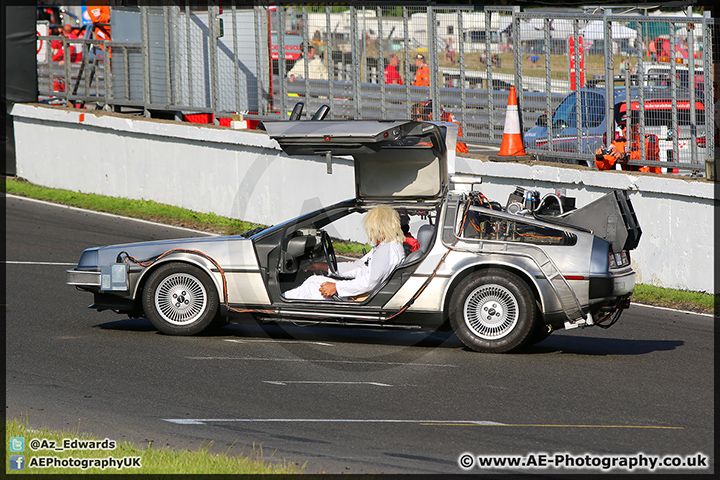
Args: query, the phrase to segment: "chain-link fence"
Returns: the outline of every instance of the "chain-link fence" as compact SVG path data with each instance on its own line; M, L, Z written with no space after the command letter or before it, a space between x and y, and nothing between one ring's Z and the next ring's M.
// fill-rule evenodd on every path
M330 107L329 118L380 119L425 118L456 121L461 127L462 142L501 145L510 86L517 89L526 153L542 158L594 166L595 151L623 133L617 123L627 116L628 134L635 132L637 154L629 163L637 168L655 167L667 172L704 171L706 158L713 158L715 141L713 71L714 21L707 13L673 12L670 16L613 14L610 10L570 13L523 11L518 7L430 6L406 2L373 4L363 2L327 5L258 2L253 9L219 5L201 8L183 1L162 6L120 7L113 9L112 76L102 60L59 67L50 60L38 63L43 95L56 95L65 101L94 101L114 108L139 107L148 115L169 112L177 118L213 113L216 122L240 111L255 119L286 118L297 102L304 102L307 119L324 104ZM53 78L69 79L74 90L59 92L51 87ZM91 70L95 81L87 81Z

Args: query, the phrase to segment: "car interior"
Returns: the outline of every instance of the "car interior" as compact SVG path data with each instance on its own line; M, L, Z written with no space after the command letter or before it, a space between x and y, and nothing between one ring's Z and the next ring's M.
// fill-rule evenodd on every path
M335 278L341 278L334 272L338 261L353 261L357 258L346 257L338 259L331 236L328 232L333 230L332 222L326 222L331 217L323 215L309 220L306 224L297 224L288 227L283 235L276 271L277 296L285 302L307 302L312 300L291 300L283 298L278 294L300 285L307 278L312 275L325 275ZM429 250L433 240L435 229L433 222L435 215L430 215L425 211L414 211L403 208L403 213L407 214L411 222L409 233L418 241L420 248L409 254L384 283L364 296L357 297L353 300L360 303L384 304L400 287L409 277ZM361 225L362 215L368 208L348 208L344 215L333 215L336 221L352 215L352 221ZM329 272L313 271L305 271L315 263L327 263ZM347 303L347 300L337 298L320 301L341 302ZM422 225L416 226L419 220ZM367 245L364 250L370 250Z

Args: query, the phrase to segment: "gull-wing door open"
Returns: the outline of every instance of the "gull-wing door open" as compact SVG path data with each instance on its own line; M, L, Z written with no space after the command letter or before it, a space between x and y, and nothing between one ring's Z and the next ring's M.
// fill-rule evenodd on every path
M333 156L352 156L354 160L357 199L387 201L407 199L435 199L441 197L448 182L447 147L445 139L446 133L442 125L426 122L411 121L355 120L324 120L320 121L289 121L263 122L268 135L277 141L282 149L289 155L318 155L327 158L329 166Z

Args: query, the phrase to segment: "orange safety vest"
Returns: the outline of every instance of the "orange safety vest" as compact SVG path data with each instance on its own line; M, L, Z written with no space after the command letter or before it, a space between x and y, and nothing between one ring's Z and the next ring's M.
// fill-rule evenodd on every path
M88 5L87 10L89 16L94 25L94 32L96 39L103 41L104 40L111 41L111 27L108 25L96 25L99 24L110 24L110 7L106 6L92 6ZM101 43L101 48L104 48Z
M442 110L441 117L441 121L456 123L459 127L458 132L458 136L462 138L462 128L459 122L455 119L454 115L446 111ZM461 153L468 153L469 150L466 144L461 142L456 142L456 152Z
M412 84L414 86L429 86L429 82L430 74L428 65L424 64L423 66L419 67L416 73L415 79Z
M646 158L649 160L659 160L659 149L658 138L656 135L646 134ZM637 145L637 141L633 141L631 147L630 156L629 154L630 159L634 159L639 160L641 157L640 147ZM662 169L659 167L642 166L634 168L641 172L662 173Z
M646 134L646 158L649 160L658 160L659 156L659 150L658 139L656 135ZM600 170L610 170L616 163L616 158L611 155L604 155L599 160L596 156L595 165ZM629 166L623 163L622 170L659 173L663 173L660 167L640 166ZM637 141L633 141L629 153L629 159L637 160L641 159L641 153ZM618 152L622 154L626 152L626 139L622 138L612 142Z

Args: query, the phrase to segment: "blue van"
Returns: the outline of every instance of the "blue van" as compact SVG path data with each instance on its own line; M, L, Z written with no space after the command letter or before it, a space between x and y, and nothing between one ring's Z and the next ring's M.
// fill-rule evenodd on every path
M576 105L581 104L581 118L582 150L578 153L593 155L595 150L603 145L606 132L606 104L604 88L582 88L569 94L559 103L552 116L552 139L553 151L560 153L558 157L540 154L541 159L555 161L577 163L590 166L594 165L594 159L586 160L562 154L577 154L579 129L577 124ZM524 139L529 150L548 150L548 115L544 113L537 117L535 126L524 134ZM625 101L625 88L615 88L615 114L618 119L620 105Z
M529 153L536 155L542 160L557 161L564 163L574 163L594 167L594 151L605 144L607 128L606 119L606 88L582 88L569 94L559 103L552 116L552 136L553 153L542 153L548 150L547 113L538 116L534 127L523 135ZM644 90L645 133L657 135L660 142L660 161L678 161L684 163L703 163L706 156L705 148L705 133L704 108L701 101L696 101L696 120L691 123L689 96L686 91L677 91L676 104L678 111L678 130L673 136L672 125L672 102L667 88ZM614 87L614 119L620 118L621 110L625 108L626 94L626 87ZM698 158L693 161L690 148L691 128L693 124L697 127ZM631 109L634 111L639 109L637 88L632 88L630 94ZM578 129L576 107L581 104L581 149L578 153ZM673 138L677 138L679 146L679 158L675 160L673 152ZM579 159L577 153L583 154Z

